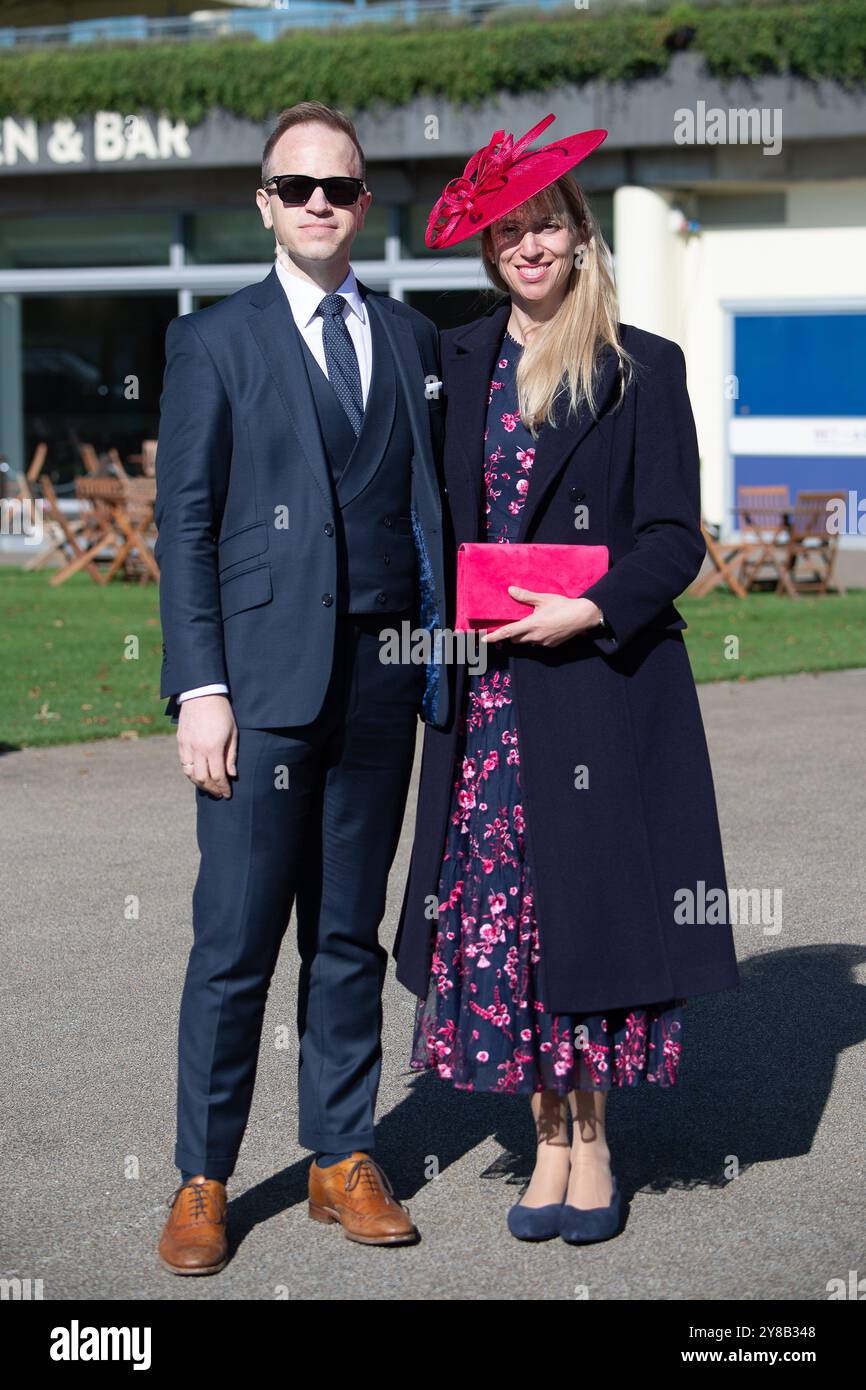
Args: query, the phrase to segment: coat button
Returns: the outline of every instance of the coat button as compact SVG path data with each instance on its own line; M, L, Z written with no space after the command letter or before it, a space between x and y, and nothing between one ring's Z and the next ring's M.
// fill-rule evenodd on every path
M325 593L322 597L322 604L327 607L331 606L333 602L333 596L329 593Z
M583 500L586 494L578 489L577 487L570 487L569 494L573 501L579 502Z
M383 556L383 560L386 566L390 564L390 555L386 554Z
M387 604L387 593L380 591L376 596L376 602L381 605Z
M383 517L383 524L388 528L392 528L392 520L390 516Z
M329 537L333 536L334 532L334 525L329 521L324 525L323 529L325 535Z

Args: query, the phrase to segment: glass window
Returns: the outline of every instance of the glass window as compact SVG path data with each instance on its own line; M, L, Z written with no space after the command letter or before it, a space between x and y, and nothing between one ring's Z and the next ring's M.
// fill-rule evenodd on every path
M250 210L218 210L204 214L193 214L188 218L187 243L187 261L193 264L270 263L274 255L274 233L263 226L258 209L251 197ZM364 228L354 241L351 254L352 260L383 259L385 252L385 240L388 224L388 208L374 203L367 214Z
M614 238L613 193L590 193L585 191L584 195L594 216L599 224L602 235L611 252L615 254Z
M171 213L88 214L51 216L49 199L45 216L0 218L0 266L13 269L24 268L119 266L166 264L169 260L174 219Z
M482 316L493 303L502 298L498 291L489 290L473 291L443 289L434 291L407 291L404 297L406 302L433 321L440 330L463 326Z
M83 469L78 445L88 443L100 454L114 446L124 461L141 450L142 439L158 437L159 401L165 361L164 342L167 325L177 312L177 295L131 295L71 294L22 297L23 398L26 438L25 456L30 459L38 441L48 442L47 470L55 482L66 483Z
M385 255L385 240L389 230L389 209L388 205L374 201L366 214L364 227L351 246L351 261L368 260L382 260Z
M786 219L786 192L760 192L751 193L698 195L695 200L695 217L703 228L720 228L783 225Z
M192 264L268 263L274 258L274 234L264 227L252 196L248 210L217 210L204 214L193 214L187 220L186 245L186 260Z
M449 248L429 250L424 239L433 203L416 203L411 204L407 210L407 232L408 252L411 257L431 257L444 258L455 256L480 258L480 237L474 236Z

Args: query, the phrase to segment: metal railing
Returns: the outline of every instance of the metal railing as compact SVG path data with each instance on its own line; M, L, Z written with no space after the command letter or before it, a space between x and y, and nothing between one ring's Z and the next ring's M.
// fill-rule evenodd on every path
M61 25L41 26L0 27L0 48L35 46L68 46L108 42L149 42L170 40L184 42L196 39L248 35L268 42L293 29L376 23L412 24L429 17L480 19L496 10L547 10L571 8L566 0L488 0L286 0L285 4L276 3L272 7L203 12L196 15L173 17L130 16L76 21Z

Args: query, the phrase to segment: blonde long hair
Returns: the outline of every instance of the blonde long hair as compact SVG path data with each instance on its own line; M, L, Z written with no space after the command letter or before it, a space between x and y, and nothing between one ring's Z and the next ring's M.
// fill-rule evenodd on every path
M507 216L552 218L568 228L585 248L582 267L573 266L563 300L554 317L531 332L521 356L516 376L521 418L536 436L542 423L555 424L554 404L563 390L568 397L568 415L576 414L583 400L596 416L599 354L608 343L619 357L620 402L637 364L618 339L617 324L619 316L612 257L595 218L578 185L567 173ZM489 279L495 287L509 294L510 288L497 270L491 225L481 235L481 257Z

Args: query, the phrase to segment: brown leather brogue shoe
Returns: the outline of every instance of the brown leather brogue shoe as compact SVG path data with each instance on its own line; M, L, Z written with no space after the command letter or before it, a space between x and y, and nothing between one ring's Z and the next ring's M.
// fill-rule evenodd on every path
M396 1201L388 1177L373 1158L362 1152L354 1152L346 1159L321 1169L314 1159L309 1172L309 1214L312 1219L325 1223L339 1222L347 1238L364 1244L396 1244L412 1242L418 1239L418 1232L405 1205Z
M207 1180L199 1174L180 1186L169 1201L170 1211L159 1242L158 1252L161 1263L170 1272L181 1275L206 1275L218 1272L227 1264L228 1252L226 1230L227 1193L225 1184L216 1180Z

